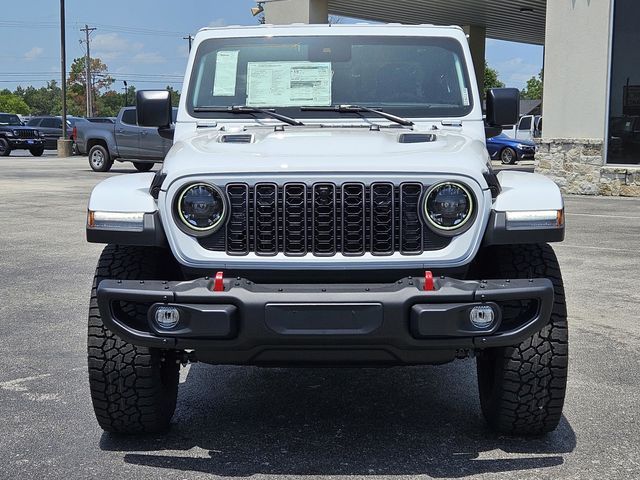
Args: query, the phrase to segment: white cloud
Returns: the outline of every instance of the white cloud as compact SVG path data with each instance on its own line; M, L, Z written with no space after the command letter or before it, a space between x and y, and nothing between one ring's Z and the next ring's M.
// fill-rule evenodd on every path
M144 46L142 43L136 42L131 42L116 33L107 33L105 34L98 34L93 37L91 41L92 56L98 57L105 61L112 60L126 54L130 54L136 52L140 52Z
M188 58L189 54L189 52L188 45L185 43L180 45L175 49L180 57L184 58Z
M537 76L540 70L540 66L538 65L526 62L522 57L514 57L498 63L493 67L499 72L499 78L505 83L507 87L514 87L522 89L526 86L526 82L532 77Z
M140 52L132 57L132 63L149 64L157 64L166 63L166 59L163 56L156 52Z
M44 51L44 49L40 47L34 47L28 51L24 54L24 58L28 61L31 61L36 59L41 56Z

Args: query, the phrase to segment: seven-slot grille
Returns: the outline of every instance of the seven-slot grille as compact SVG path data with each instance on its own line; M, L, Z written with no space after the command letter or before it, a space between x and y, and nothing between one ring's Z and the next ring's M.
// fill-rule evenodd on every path
M31 129L20 129L15 131L17 133L19 138L26 139L32 139L36 138L35 130Z
M386 182L367 184L352 182L338 184L323 182L313 184L291 183L280 185L265 182L252 185L233 183L227 185L226 190L229 206L229 217L225 227L212 235L198 240L206 249L225 252L230 255L244 255L251 253L267 256L282 253L291 256L302 256L310 253L316 256L332 256L339 253L346 256L357 256L366 253L377 255L391 255L397 252L407 255L416 255L426 251L443 249L452 239L437 235L423 225L420 216L420 204L425 186L412 182L396 185Z

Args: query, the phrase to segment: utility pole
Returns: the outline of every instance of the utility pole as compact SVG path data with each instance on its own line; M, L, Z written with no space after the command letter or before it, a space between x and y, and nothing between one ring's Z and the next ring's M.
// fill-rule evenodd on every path
M188 36L182 38L185 40L188 40L188 44L189 52L191 51L192 46L192 42L194 38L193 36L189 34Z
M66 89L66 41L65 18L65 0L60 0L60 18L61 40L61 71L62 81L61 85L62 93L62 138L63 140L67 139L67 126L66 122L67 112Z
M93 116L92 93L91 68L90 61L91 61L90 52L90 34L97 29L95 28L90 28L85 23L85 27L79 30L85 33L85 42L86 46L85 65L86 87L86 116L89 117Z
M61 157L67 157L71 156L72 150L72 141L66 137L68 137L66 118L67 116L66 89L66 40L65 17L65 0L60 0L60 29L61 51L61 78L62 82L61 86L62 98L62 136L58 139L56 144L58 156Z
M125 105L123 106L127 107L128 105L128 84L126 80L123 81L124 85L125 103Z

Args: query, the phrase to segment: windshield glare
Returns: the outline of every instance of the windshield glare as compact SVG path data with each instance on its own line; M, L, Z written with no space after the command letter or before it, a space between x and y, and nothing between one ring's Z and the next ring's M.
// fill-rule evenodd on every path
M7 114L0 114L0 125L20 126L21 122L18 116L17 115Z
M356 36L310 36L306 37L268 37L229 39L214 39L203 42L197 51L187 102L189 113L197 117L225 117L224 113L194 112L194 108L242 105L264 108L276 108L279 112L290 116L326 118L340 116L335 112L302 111L300 107L318 107L349 104L380 108L386 112L407 117L462 117L472 111L472 96L462 48L459 42L451 38L428 37Z

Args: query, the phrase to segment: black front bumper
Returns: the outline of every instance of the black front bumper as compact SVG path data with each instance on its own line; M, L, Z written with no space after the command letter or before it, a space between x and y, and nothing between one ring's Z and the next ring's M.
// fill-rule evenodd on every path
M518 344L542 328L549 320L554 296L552 282L547 279L517 280L464 281L448 278L437 278L434 291L424 291L424 280L407 277L391 284L302 284L288 285L258 284L242 279L224 280L224 291L212 291L213 280L206 278L185 282L103 280L98 287L98 302L103 321L107 327L132 344L166 349L193 350L198 361L223 364L419 364L444 362L478 349ZM469 310L476 305L491 305L497 314L492 328L478 329L469 322ZM156 308L167 305L178 307L181 313L180 324L171 330L162 330L154 321ZM522 318L508 320L502 315L504 304L515 301L526 301L532 306ZM147 318L133 317L127 314L132 304L147 312Z
M7 139L12 150L23 149L29 149L43 147L44 143L42 139L30 139L14 138L10 138L12 139Z

